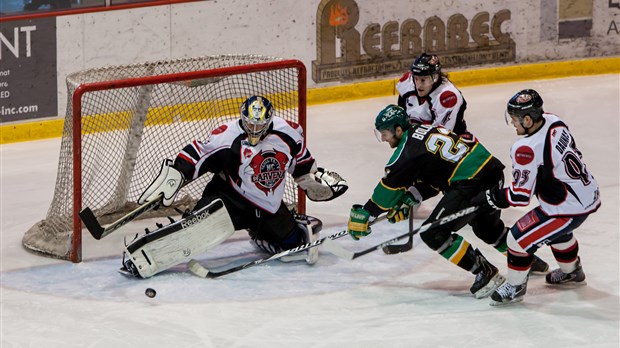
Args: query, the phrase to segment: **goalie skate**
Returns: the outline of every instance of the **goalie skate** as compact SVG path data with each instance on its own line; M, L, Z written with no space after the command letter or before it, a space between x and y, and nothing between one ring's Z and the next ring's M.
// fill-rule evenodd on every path
M222 201L218 199L207 206L191 213L182 219L138 238L125 247L125 253L127 257L124 261L120 272L126 275L131 275L143 278L147 278L181 263L186 262L195 256L221 243L235 232L234 227L227 211Z
M304 244L310 244L319 239L319 233L322 228L322 222L318 219L314 217L303 215L296 215L295 218L300 228L304 230L305 234L304 239ZM318 260L319 256L319 251L317 246L306 250L305 252L285 256L280 259L282 262L305 261L311 265L315 264Z

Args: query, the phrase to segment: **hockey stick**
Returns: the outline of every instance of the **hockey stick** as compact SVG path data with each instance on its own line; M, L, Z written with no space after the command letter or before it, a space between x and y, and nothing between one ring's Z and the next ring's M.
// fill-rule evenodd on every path
M348 230L344 230L337 233L317 240L311 243L304 244L297 247L280 252L265 258L263 258L252 261L217 272L218 271L210 271L194 259L190 260L187 265L190 272L195 275L202 278L216 278L267 262L279 259L288 255L300 252L323 244L328 240L335 240L348 234ZM377 218L369 224L369 226L386 219L386 216L382 216Z
M324 245L324 249L344 259L352 260L384 247L395 243L400 240L442 225L468 215L479 209L479 206L472 206L434 221L421 226L419 228L410 230L406 233L374 246L361 251L355 252L349 250L341 246L334 242L327 241Z
M163 197L163 192L156 197L146 202L111 224L104 228L97 219L91 209L87 207L80 211L79 216L87 229L96 240L103 238L144 213L158 206L161 202Z
M408 251L412 249L413 245L413 234L410 234L408 239L406 243L400 244L387 245L383 248L384 254L396 254ZM413 227L414 211L413 206L410 206L409 223L409 231L413 231Z

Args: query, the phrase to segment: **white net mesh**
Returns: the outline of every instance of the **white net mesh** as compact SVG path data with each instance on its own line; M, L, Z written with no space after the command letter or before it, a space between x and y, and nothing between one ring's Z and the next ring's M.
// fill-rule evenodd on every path
M69 99L64 127L54 196L46 218L29 229L22 240L26 248L54 258L71 259L76 253L81 261L81 245L73 244L73 203L74 199L72 97L77 88L86 84L104 83L105 89L83 93L81 107L81 164L82 206L91 208L102 224L110 223L138 206L135 201L157 174L162 158L174 158L177 152L194 139L206 139L212 129L225 122L239 117L239 106L249 95L262 95L271 100L277 116L303 124L299 105L305 108L305 95L300 95L299 68L292 66L255 72L251 67L257 64L283 61L278 58L253 55L224 55L153 62L141 64L90 69L69 75L67 81ZM200 196L211 175L205 175L182 189L174 206L183 210L190 208ZM209 70L239 66L243 72L225 76L185 79L183 73ZM293 208L298 205L297 190L293 181L288 177L284 202ZM147 213L143 217L171 215L171 209L160 209ZM113 81L128 80L146 84L120 88Z

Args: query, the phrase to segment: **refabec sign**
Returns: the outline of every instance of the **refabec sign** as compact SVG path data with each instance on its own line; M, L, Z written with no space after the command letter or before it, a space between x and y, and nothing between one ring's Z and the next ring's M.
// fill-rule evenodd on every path
M317 32L316 44L317 50L317 59L312 62L312 79L317 83L333 81L342 81L403 73L408 69L414 58L422 52L439 54L443 67L463 67L485 64L515 62L515 44L508 33L502 31L502 24L511 18L511 12L507 8L493 13L479 12L470 17L460 13L455 13L444 19L438 16L427 17L421 22L410 17L401 22L391 21L382 24L372 23L363 28L357 27L360 17L360 8L355 0L322 0L318 7L316 24ZM413 7L410 12L416 13Z

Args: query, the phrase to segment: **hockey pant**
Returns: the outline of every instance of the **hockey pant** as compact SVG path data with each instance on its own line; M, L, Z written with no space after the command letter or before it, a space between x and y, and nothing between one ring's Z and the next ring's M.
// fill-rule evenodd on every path
M201 198L196 205L196 209L206 205L216 199L221 199L228 210L235 230L246 229L252 239L258 247L272 254L284 250L292 248L304 243L305 233L296 221L293 213L289 210L283 201L278 210L272 214L256 207L232 188L228 182L218 175L214 175L213 179L208 183Z

